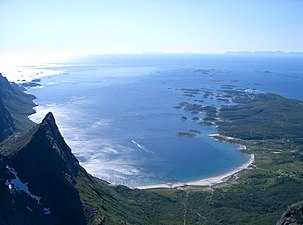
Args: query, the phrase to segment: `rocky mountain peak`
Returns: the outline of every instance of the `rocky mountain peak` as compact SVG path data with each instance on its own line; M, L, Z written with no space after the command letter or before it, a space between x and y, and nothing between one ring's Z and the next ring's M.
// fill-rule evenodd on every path
M52 113L52 112L48 112L42 122L42 124L46 123L51 124L55 124L55 122L56 124L55 119Z
M0 144L0 169L7 172L2 177L3 182L19 179L22 187L26 184L27 196L22 190L18 196L23 196L24 205L20 203L18 212L24 212L19 216L27 217L28 210L21 211L31 204L31 210L35 213L39 213L33 209L41 207L49 212L51 218L55 218L62 223L56 224L82 224L84 219L82 208L82 204L80 200L79 194L75 187L78 175L81 171L86 174L85 170L80 166L78 161L74 156L59 131L52 113L48 113L41 123L29 131L23 134L17 134L10 137ZM13 207L17 207L14 203L17 199L12 199L5 202L4 208L8 206ZM38 196L39 202L33 205L32 196ZM9 187L14 192L14 184ZM8 195L8 199L13 196ZM11 218L8 214L6 217ZM78 215L74 215L76 211Z
M35 127L27 133L23 135L18 135L18 146L14 149L8 155L13 164L20 170L25 171L23 176L31 177L37 174L37 169L45 175L51 176L65 173L66 178L67 176L72 182L81 168L78 161L72 153L71 150L60 133L54 117L52 113L48 113L40 124ZM21 162L27 160L31 162L31 164Z

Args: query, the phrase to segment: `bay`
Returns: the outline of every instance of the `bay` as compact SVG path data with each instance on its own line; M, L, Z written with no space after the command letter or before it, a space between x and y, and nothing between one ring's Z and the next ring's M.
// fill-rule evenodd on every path
M216 133L216 128L212 126L202 126L192 119L195 116L184 110L175 108L181 102L186 102L200 104L204 106L211 105L219 106L227 103L219 101L215 96L225 87L240 88L248 91L265 92L272 92L291 98L303 99L303 95L300 90L303 85L303 72L302 56L275 56L203 55L181 54L177 55L161 54L144 54L140 55L113 55L80 57L64 62L57 62L55 67L49 66L43 69L64 70L64 74L41 78L42 88L32 88L27 91L36 96L37 113L31 116L32 121L39 122L49 110L53 112L63 136L82 165L92 174L111 183L132 186L180 181L185 182L215 176L233 170L247 161L249 156L238 151L236 146L229 143L215 141L207 135ZM192 129L199 131L194 138L176 136L176 132L187 132ZM193 95L185 93L187 89L199 89L198 93ZM182 115L188 117L186 121L179 120ZM214 94L207 97L203 96L207 92ZM202 114L197 116L203 118Z

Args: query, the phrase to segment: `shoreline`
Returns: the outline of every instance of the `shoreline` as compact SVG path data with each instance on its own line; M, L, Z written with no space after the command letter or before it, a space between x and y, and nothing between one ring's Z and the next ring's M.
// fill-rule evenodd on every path
M63 70L46 69L42 67L34 66L30 67L22 66L16 66L15 68L3 69L2 71L2 75L7 78L9 82L13 82L19 84L30 82L34 80L57 75L63 75L67 73Z
M250 157L248 161L235 169L226 173L216 176L202 179L188 182L166 183L160 184L145 185L133 187L133 189L145 189L164 188L174 188L188 186L211 186L225 182L227 179L241 171L247 169L252 165L255 160L255 158L254 154L250 154Z
M3 77L4 76L11 82L19 83L30 82L34 79L39 79L45 77L63 74L67 71L60 69L54 69L58 65L62 66L62 61L65 64L66 61L74 57L73 55L49 55L51 54L41 55L43 54L38 55L34 54L30 55L25 54L13 55L0 55L0 66Z
M208 187L222 183L232 176L243 170L248 169L253 163L255 159L254 154L250 154L250 158L247 162L232 170L226 173L212 177L195 180L186 182L164 183L145 185L130 187L132 189L144 189L165 188L175 188L189 186L208 186ZM13 80L10 73L6 74L7 79L11 78L10 80L19 84L23 82L29 82L33 79L37 79L50 76L56 75L60 75L65 74L65 71L58 71L47 69L37 67L27 68L23 66L19 66L24 70L22 71L20 70L14 73L20 75L14 78ZM237 139L235 138L226 136L215 133L216 134L209 134L208 136L216 141L219 141L218 138L221 138L225 141L229 141ZM245 150L247 149L246 145L238 144L238 150ZM34 122L30 117L31 113L27 118ZM37 112L33 113L34 114Z

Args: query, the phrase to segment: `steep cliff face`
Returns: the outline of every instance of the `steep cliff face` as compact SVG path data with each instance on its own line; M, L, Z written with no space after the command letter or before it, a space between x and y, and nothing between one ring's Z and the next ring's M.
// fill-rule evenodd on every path
M73 155L58 130L53 116L50 112L45 118L41 124L36 126L30 131L22 135L18 134L12 136L1 143L0 148L1 157L0 162L0 224L65 224L84 224L84 219L83 208L78 191L75 187L77 181L77 177L79 172L85 173L84 169L80 166L77 160ZM21 222L26 220L27 223Z
M277 223L276 225L298 225L303 224L303 201L301 202L299 202L290 206L286 212L282 215L280 219Z
M13 134L16 130L15 125L13 119L10 114L7 110L3 104L1 97L0 99L0 142L5 139L9 136Z
M3 104L7 110L10 114L14 121L15 126L18 131L24 131L34 126L34 123L32 122L28 119L28 115L34 113L33 107L36 105L32 102L35 98L34 96L24 93L24 89L23 91L18 85L13 83L9 83L7 79L0 74L0 97L2 100Z

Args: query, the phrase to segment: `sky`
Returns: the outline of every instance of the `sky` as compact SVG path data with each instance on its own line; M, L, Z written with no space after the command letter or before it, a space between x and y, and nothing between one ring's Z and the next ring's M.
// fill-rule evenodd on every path
M45 54L67 54L71 55L125 53L159 52L176 53L190 52L195 53L223 53L227 51L270 51L303 52L303 0L297 0L84 0L0 0L0 55Z

